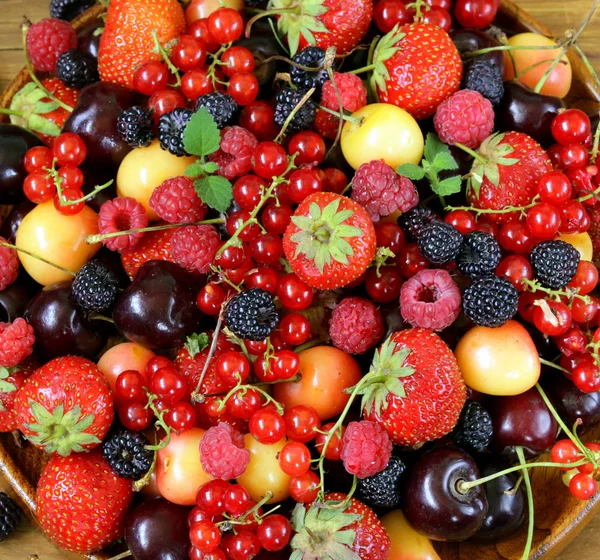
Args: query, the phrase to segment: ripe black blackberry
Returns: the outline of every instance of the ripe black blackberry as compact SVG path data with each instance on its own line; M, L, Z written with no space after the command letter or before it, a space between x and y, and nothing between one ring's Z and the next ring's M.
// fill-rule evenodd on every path
M226 306L224 319L227 326L235 335L243 339L258 341L266 339L277 326L279 318L273 298L269 292L259 288L255 288L238 293L232 298Z
M117 119L117 131L121 139L132 147L140 147L149 145L154 137L152 116L150 111L139 106L134 106L123 111Z
M183 108L177 108L160 116L158 127L158 136L161 147L173 154L180 157L187 155L183 143L183 135L185 128L193 113L191 110Z
M463 294L463 309L466 316L477 325L489 327L497 327L503 325L517 313L518 307L518 292L509 280L493 275L489 275L474 280L465 290Z
M99 81L98 66L96 60L76 49L69 49L60 55L56 64L55 74L66 86L77 89L80 89L89 84Z
M435 265L441 265L446 264L454 260L458 255L462 245L463 237L461 233L451 225L440 220L436 220L421 227L417 239L417 243L420 253L430 262Z
M401 488L402 480L408 468L399 457L392 455L386 468L382 471L372 476L357 481L357 494L359 498L367 504L373 507L388 508L395 508L399 507L401 499Z
M70 21L94 4L96 0L50 0L50 15L51 17Z
M558 240L556 241L545 241L541 242L535 246L530 255L530 260L534 269L535 275L542 285L551 289L561 289L567 286L575 276L580 259L580 254L571 244Z
M484 406L477 402L473 401L468 401L465 405L461 413L458 421L453 431L450 435L455 444L470 453L481 453L488 450L493 434L493 429L491 415Z
M201 107L205 107L215 121L219 130L231 125L239 107L231 95L218 92L213 92L202 96L198 98L195 107L196 112Z
M104 457L107 461L115 474L122 478L137 480L144 476L150 470L153 460L153 452L146 448L150 443L148 439L143 433L137 432L131 432L123 430L105 439L102 445L102 452Z
M275 121L278 126L282 128L289 116L296 108L305 95L305 91L300 91L289 88L285 88L276 95ZM293 134L310 128L315 120L316 112L316 108L313 102L309 99L298 109L287 127L286 132Z
M110 310L118 295L118 280L114 273L102 263L98 261L90 261L79 270L76 275L71 287L71 293L74 300L79 307L87 312L104 312Z
M486 98L495 106L499 104L504 94L504 88L502 72L492 61L484 59L476 59L467 67L463 81L463 85L464 89L476 91Z
M299 68L290 64L290 72L292 84L301 90L306 91L314 87L319 92L323 85L329 78L327 71L323 66L326 54L324 50L316 46L308 46L293 57L293 61L297 64L305 67L316 68L311 71Z
M399 224L403 229L407 237L411 240L416 240L422 227L438 219L438 216L429 208L422 206L418 206L402 214L399 219Z
M21 511L15 502L4 492L0 492L0 542L8 538L20 522L21 516Z
M494 272L501 259L501 250L499 244L493 235L479 231L473 231L464 236L462 245L459 253L456 259L456 264L459 271L471 278L476 278Z

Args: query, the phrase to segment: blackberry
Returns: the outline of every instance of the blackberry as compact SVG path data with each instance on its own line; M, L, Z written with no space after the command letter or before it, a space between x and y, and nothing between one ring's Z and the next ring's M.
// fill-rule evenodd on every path
M80 89L89 84L99 81L98 66L96 60L76 49L69 49L60 55L57 61L55 71L56 76L67 86L76 89Z
M551 289L561 289L567 286L576 273L580 259L580 254L571 244L558 240L556 241L545 241L541 242L535 246L530 255L530 261L534 269L535 275L542 285Z
M493 429L491 416L484 406L477 402L473 401L468 401L465 405L461 413L458 421L450 436L455 444L470 453L481 453L488 450L493 434Z
M504 86L502 73L498 67L490 60L480 59L476 59L467 68L463 82L464 89L476 91L486 98L495 106L499 104L504 94Z
M459 271L471 278L476 278L494 272L501 259L501 250L499 244L493 235L479 231L474 231L465 235L463 239L463 244L456 260L456 264Z
M86 312L104 312L110 309L117 297L118 293L118 280L114 273L99 261L91 261L82 267L77 273L71 287L71 295L78 306Z
M70 21L94 4L96 0L50 0L50 16L54 18Z
M196 112L201 107L205 107L215 121L219 130L231 125L239 107L231 95L218 92L213 92L199 97L195 106Z
M475 324L488 327L497 327L503 325L517 313L518 305L518 292L509 280L493 275L488 275L475 280L465 290L463 294L463 309L466 316Z
M276 95L275 120L276 124L281 128L283 127L290 114L294 111L304 96L306 92L295 90L291 88L285 88ZM313 102L309 99L297 111L287 127L286 132L293 134L310 128L315 120L316 112L316 108Z
M417 242L420 253L430 262L435 265L441 265L446 264L452 261L456 258L460 251L463 239L462 234L451 225L439 220L437 220L423 226L420 230L417 238Z
M279 319L273 298L269 292L258 287L238 293L230 300L225 309L225 322L229 329L237 336L243 339L258 341L266 339L276 327Z
M316 46L308 46L293 57L293 61L297 64L305 67L316 68L311 71L298 68L294 65L290 65L290 73L292 83L301 90L308 90L314 87L319 92L323 85L329 78L327 70L323 68L326 54L324 50Z
M382 471L372 476L357 481L357 494L361 500L373 507L388 508L395 508L399 507L401 499L401 486L402 480L408 468L399 457L392 455L386 468Z
M21 519L21 511L15 502L4 492L0 492L0 542L8 538L19 523Z
M117 131L121 139L127 143L130 147L140 147L149 145L154 137L152 116L150 111L139 106L135 106L123 111L117 119Z
M422 206L418 206L402 214L399 219L399 224L403 229L407 237L413 241L417 239L421 228L425 225L430 223L433 221L438 219L438 216L429 208Z
M183 135L185 128L193 113L191 110L183 108L177 108L160 116L158 127L158 136L161 147L173 154L179 157L187 155L183 145Z
M123 430L105 439L102 445L102 454L115 474L122 478L137 480L144 476L150 470L153 460L153 452L147 449L150 443L147 437L142 433Z

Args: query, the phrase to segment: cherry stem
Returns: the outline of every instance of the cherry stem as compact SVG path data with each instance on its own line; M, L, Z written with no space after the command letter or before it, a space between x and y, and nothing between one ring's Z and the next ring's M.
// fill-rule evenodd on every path
M296 115L300 110L308 101L317 88L313 87L308 90L302 98L290 113L286 119L278 135L274 140L275 142L280 143L285 135L286 130Z
M200 394L201 387L212 359L216 351L218 343L218 339L222 324L223 318L223 314L219 312L217 323L213 332L213 336L207 357L206 359L195 389L191 396L192 403L200 403L204 401L204 395Z
M150 483L151 477L155 469L157 461L157 456L158 452L156 449L153 454L153 460L151 465L148 471L143 477L138 480L134 482L133 487L134 491L138 492Z
M0 246L6 247L17 251L25 254L57 269L61 271L74 277L76 276L76 273L59 265L48 260L36 254L12 244L8 243L9 242L0 241Z
M176 82L173 86L177 87L181 86L181 79L179 71L176 67L171 61L168 53L164 47L160 43L158 36L157 29L152 29L152 38L154 42L156 52L160 54L170 71L176 78Z
M534 530L534 507L533 494L531 484L531 480L529 475L529 471L525 469L522 474L527 496L528 504L528 528L526 545L522 555L522 560L527 560L529 556L532 547ZM520 447L516 447L516 452L521 466L527 466L524 455L523 448L519 446Z
M370 64L365 66L364 66L354 70L350 70L348 73L354 74L358 74L371 71L375 69L377 65L375 64Z
M455 143L454 145L465 152L466 153L470 155L475 159L483 163L486 163L487 161L485 157L473 150L460 143Z
M539 66L552 62L553 62L553 59L547 59L545 60L539 61L523 69L518 73L514 75L513 81L517 81L520 78L525 74ZM561 60L558 62L566 65L567 63Z
M569 290L554 290L544 287L536 280L530 280L527 278L522 278L521 281L526 290L531 293L542 292L550 296L555 300L560 301L561 297L567 297L571 301L576 298L581 299L584 303L588 304L592 301L589 296L578 294L579 289Z
M317 104L317 107L327 113L342 119L345 121L351 122L355 124L361 124L361 119L340 113L334 110L328 108L320 104Z
M584 63L584 64L592 76L596 84L596 88L600 91L600 79L594 68L590 62L587 56L581 48L576 42L573 46L577 53L580 57ZM595 153L593 152L594 158L597 153L597 144ZM597 131L600 130L600 126L597 127Z

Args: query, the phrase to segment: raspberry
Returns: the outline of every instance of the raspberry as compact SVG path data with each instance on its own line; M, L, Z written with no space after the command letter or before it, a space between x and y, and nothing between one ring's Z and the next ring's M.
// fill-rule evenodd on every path
M3 243L8 243L6 239L0 236L0 292L17 280L19 272L19 260L15 249L1 245Z
M104 234L128 231L129 230L143 228L147 226L148 220L144 207L136 200L130 197L118 197L111 200L107 201L101 206L98 218L99 233ZM140 240L144 236L144 232L135 232L105 239L103 243L111 250L119 252L135 246Z
M45 18L31 26L27 32L26 43L27 54L34 68L40 71L47 72L54 72L57 61L60 55L70 49L77 48L77 38L76 33L72 26L69 22L54 18Z
M7 367L11 367L16 365L32 354L35 341L34 330L23 318L18 318L12 323L6 323L0 322L0 366Z
M368 163L362 164L355 173L352 183L352 199L365 207L374 222L399 210L405 212L415 207L419 202L419 196L417 191L410 179L398 175L393 168L381 160L375 160Z
M218 232L213 226L205 225L199 225L197 226L187 226L177 230L173 236L171 242L171 256L174 262L191 272L206 273L209 269L219 248L221 240Z
M218 173L229 180L242 176L249 172L252 168L251 159L258 142L257 138L247 130L238 126L226 127L222 132L222 136L219 150L209 156L210 160L217 163L219 167Z
M439 269L426 269L419 272L403 284L400 296L400 307L403 318L413 327L431 329L435 331L440 331L450 326L459 316L461 309L461 293L459 288L447 271Z
M200 445L201 464L205 472L214 478L229 480L241 476L245 471L251 459L250 452L245 448L242 434L226 423L221 422L216 426L209 428L203 436Z
M469 90L460 90L438 106L434 119L435 129L442 142L451 145L459 143L473 149L478 148L485 139L492 133L494 126L494 112L491 102L478 92Z
M385 469L390 460L392 449L392 442L386 431L381 425L367 420L357 422L349 422L343 437L343 446L341 458L347 472L356 476L361 479L374 475Z
M360 297L349 297L342 300L332 313L329 328L329 333L334 345L338 348L350 354L362 354L377 344L384 334L384 326L382 314L372 301Z
M202 220L206 214L207 208L199 198L194 189L193 181L187 177L183 176L178 176L166 180L153 191L149 203L150 207L157 213L159 217L169 223L189 223Z
M334 72L334 79L342 99L343 110L344 109L353 113L363 107L367 104L367 89L359 76L348 73L342 73ZM338 98L336 94L333 82L329 80L323 85L321 101L321 104L327 108L339 112L340 108ZM337 118L332 116L335 120Z

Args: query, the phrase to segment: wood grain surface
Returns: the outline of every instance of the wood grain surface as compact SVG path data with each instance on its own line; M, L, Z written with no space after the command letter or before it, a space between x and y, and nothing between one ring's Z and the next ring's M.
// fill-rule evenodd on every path
M34 22L48 15L48 0L0 0L0 92L4 89L23 65L21 50L21 39L20 24L25 16ZM30 520L24 519L13 536L0 544L0 560L70 560L76 557L54 547ZM578 26L589 10L593 0L517 0L518 4L532 15L549 26L557 36L561 36L566 29ZM590 560L600 558L600 515L598 515L572 544L556 560ZM597 15L581 37L580 44L590 59L596 70L600 73L600 15ZM0 476L0 491L4 491L15 497L7 481Z

